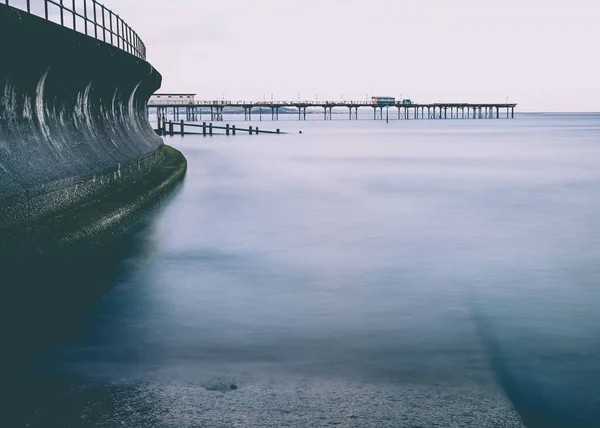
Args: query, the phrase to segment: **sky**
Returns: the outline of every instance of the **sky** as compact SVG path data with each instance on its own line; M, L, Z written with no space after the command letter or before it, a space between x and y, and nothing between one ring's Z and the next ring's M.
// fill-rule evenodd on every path
M416 102L506 102L517 102L519 111L600 111L600 59L598 54L600 39L600 0L590 0L239 0L103 0L104 4L117 13L137 31L147 46L148 60L163 76L162 92L198 93L197 100L258 100L361 100L374 95L409 98Z

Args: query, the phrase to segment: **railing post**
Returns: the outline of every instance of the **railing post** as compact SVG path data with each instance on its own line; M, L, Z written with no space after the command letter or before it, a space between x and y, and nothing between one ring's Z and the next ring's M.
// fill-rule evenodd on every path
M114 45L114 35L113 26L113 22L112 18L113 14L111 10L108 10L109 14L109 19L110 39L111 45L115 46Z
M234 135L235 137L236 133L236 126L234 125L232 125L232 135Z
M84 22L85 34L88 35L88 26L87 7L87 0L84 0Z
M106 42L106 34L105 15L105 9L103 5L99 5L101 6L102 18L102 23L103 37L103 41Z
M60 4L59 9L60 7L60 12L61 26L64 26L64 9L63 0L60 0Z
M121 42L120 29L121 25L120 24L120 19L118 15L116 15L116 32L117 46L118 48L122 48ZM112 25L112 21L111 19L111 23Z
M125 47L126 46L127 36L126 37L127 31L125 22L121 19L121 34L122 42L121 40L122 48L122 49L128 51Z
M95 0L92 0L93 12L93 16L94 30L95 38L98 39L97 22L97 14L96 5L97 7Z
M31 8L30 1L32 0L27 0L27 12L30 13L31 13ZM8 0L7 0L7 4L8 4Z
M280 129L277 129L276 132L278 134L280 134Z
M125 46L126 38L126 33L125 24L123 20L119 18L119 22L120 32L121 44L121 48L124 50L126 50Z
M45 19L48 20L49 18L48 4L48 0L44 0L45 12Z
M73 24L73 30L76 31L76 9L75 0L72 0L72 6Z
M212 136L213 134L213 124L211 123L209 123L209 135Z
M180 123L180 128L182 129L180 129L182 137L184 134L184 120L181 120Z
M226 135L229 135L230 133L230 125L228 124L226 124Z
M252 135L253 133L253 127L251 126L249 126L249 135Z
M255 129L255 133L258 135L259 134L259 130L258 125Z
M203 136L206 136L207 134L206 126L206 122L203 122L202 129L203 127Z
M130 33L130 28L125 24L125 41L127 48L127 52L131 53Z
M171 119L169 122L169 133L172 137L173 135L173 122Z

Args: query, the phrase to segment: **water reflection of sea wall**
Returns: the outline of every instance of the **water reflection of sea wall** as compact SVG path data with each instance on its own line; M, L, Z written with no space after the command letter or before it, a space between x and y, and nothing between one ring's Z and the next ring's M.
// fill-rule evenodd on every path
M10 231L23 228L31 231L30 224L89 202L120 193L120 207L128 201L124 196L132 183L138 183L137 196L145 194L138 184L165 166L168 151L147 121L145 106L150 95L160 87L162 77L148 62L108 44L11 7L0 5L0 151L0 235L24 235ZM173 169L181 175L184 162L181 156L172 156L169 160L179 165ZM159 180L149 180L148 185L155 188L170 178L168 173Z

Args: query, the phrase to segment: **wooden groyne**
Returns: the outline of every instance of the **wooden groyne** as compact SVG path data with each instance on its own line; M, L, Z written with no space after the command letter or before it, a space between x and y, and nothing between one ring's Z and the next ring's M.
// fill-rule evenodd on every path
M215 130L224 130L226 135L237 135L238 132L246 133L250 135L269 134L286 134L278 129L274 131L261 129L257 126L250 126L247 128L243 128L228 124L222 125L215 125L212 123L203 122L202 124L191 123L187 123L182 120L175 122L171 120L167 121L164 117L158 117L158 128L155 130L157 134L162 136L185 135L194 135L213 136ZM186 128L199 129L199 132L190 131L186 131Z

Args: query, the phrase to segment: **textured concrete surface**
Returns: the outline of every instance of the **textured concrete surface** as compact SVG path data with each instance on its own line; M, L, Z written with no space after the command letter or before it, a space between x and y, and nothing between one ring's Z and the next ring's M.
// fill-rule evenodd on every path
M4 5L0 5L0 134L0 236L14 233L15 228L28 227L43 217L52 216L116 191L122 191L158 168L165 158L162 140L155 134L146 117L146 101L160 86L162 77L150 64L103 42Z

